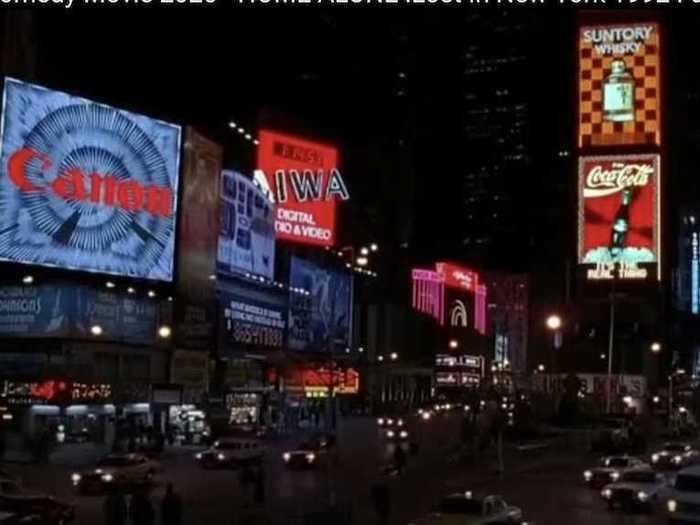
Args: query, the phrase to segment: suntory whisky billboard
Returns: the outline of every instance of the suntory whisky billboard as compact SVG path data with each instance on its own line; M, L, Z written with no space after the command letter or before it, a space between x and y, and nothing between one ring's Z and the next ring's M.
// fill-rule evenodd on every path
M659 29L657 23L647 22L625 24L585 26L579 29L579 68L578 72L579 94L579 148L586 148L600 146L631 145L661 145L660 99Z
M581 157L579 161L579 183L578 262L586 266L586 277L590 280L604 280L616 278L627 280L644 280L658 278L661 257L659 232L660 202L659 188L660 160L659 155L638 155Z

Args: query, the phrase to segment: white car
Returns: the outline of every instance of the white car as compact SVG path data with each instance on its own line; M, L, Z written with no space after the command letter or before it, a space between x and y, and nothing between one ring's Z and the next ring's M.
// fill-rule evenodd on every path
M677 475L667 503L668 517L669 525L682 523L687 524L700 523L700 466L693 466L681 470Z
M519 523L522 519L522 512L520 508L508 505L501 496L491 495L479 497L468 491L466 492L452 494L442 499L434 513L424 520L412 525L487 525L505 523Z
M600 489L607 484L617 482L624 471L634 468L648 467L649 465L637 458L628 456L609 456L601 459L599 466L584 471L583 474L584 481L593 488Z
M119 486L150 483L154 475L161 470L161 465L156 461L141 454L128 453L130 454L111 454L106 456L93 468L73 473L71 479L73 485L80 493L88 493L101 492L113 486Z
M666 498L669 492L669 487L665 476L657 473L652 468L643 467L626 470L622 473L618 482L606 485L600 493L610 509L619 506L625 509L640 509L651 510L653 506Z
M678 443L669 442L664 444L662 449L652 454L651 459L652 465L658 468L681 468L686 467L698 461L700 453L689 444L684 442Z
M267 450L263 442L257 439L227 438L222 438L214 443L212 447L195 455L195 459L205 468L209 469L214 468L237 467L244 465L249 465L258 464L263 460Z

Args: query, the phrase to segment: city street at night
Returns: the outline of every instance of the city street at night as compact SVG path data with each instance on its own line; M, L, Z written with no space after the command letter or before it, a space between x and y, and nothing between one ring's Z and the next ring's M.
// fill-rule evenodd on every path
M700 525L700 102L696 41L700 30L700 0L194 0L0 0L0 525Z

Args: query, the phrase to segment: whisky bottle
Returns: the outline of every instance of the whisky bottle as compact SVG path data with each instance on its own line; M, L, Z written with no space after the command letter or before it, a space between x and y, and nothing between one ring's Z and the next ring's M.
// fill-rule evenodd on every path
M603 118L608 121L623 122L634 121L634 104L635 84L634 79L630 73L626 70L626 65L623 59L616 59L612 61L610 74L604 79L602 84L603 94Z

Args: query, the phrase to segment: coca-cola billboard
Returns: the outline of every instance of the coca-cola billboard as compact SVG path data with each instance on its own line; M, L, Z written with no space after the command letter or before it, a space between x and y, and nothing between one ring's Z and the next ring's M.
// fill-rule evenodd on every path
M579 162L579 221L578 254L579 263L590 266L587 270L587 278L592 279L644 279L659 275L658 268L660 261L659 215L659 169L660 163L658 155L628 155L624 156L608 156L582 157Z

